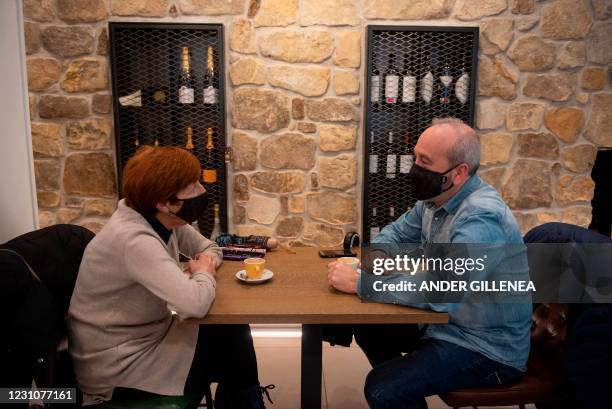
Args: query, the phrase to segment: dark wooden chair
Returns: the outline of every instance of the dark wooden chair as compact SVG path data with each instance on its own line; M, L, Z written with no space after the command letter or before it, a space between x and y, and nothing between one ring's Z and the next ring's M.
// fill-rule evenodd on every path
M519 409L524 409L527 403L536 403L538 408L547 407L561 408L566 397L566 389L563 382L562 351L566 333L566 319L568 311L568 306L564 304L540 304L534 309L531 333L531 348L526 372L521 378L510 384L481 388L475 388L456 390L439 396L448 405L456 409L463 407L477 408L479 406L503 406L518 405Z

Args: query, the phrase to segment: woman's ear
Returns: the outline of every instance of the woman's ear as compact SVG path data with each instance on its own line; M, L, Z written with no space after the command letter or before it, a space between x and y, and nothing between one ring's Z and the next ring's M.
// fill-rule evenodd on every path
M155 205L156 209L161 212L165 213L169 213L171 212L170 207L170 202L168 201L164 202L157 202Z

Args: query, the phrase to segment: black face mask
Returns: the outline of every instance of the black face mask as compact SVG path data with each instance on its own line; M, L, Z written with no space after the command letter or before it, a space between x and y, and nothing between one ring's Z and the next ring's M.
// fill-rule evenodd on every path
M437 196L453 187L452 182L449 187L443 188L443 186L448 180L446 174L458 166L457 164L444 172L437 172L426 169L414 163L409 173L411 180L414 197L418 200L427 200Z
M198 218L203 216L206 212L208 204L208 195L202 194L196 197L187 199L175 199L183 202L181 209L177 212L173 214L180 218L189 224L197 220Z

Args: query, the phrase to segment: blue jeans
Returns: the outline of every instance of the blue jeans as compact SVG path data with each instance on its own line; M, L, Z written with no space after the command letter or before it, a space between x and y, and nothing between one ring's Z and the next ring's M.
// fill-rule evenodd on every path
M367 377L364 390L368 405L373 409L387 409L398 408L405 409L428 408L424 397L443 393L458 389L474 387L482 387L507 383L523 373L519 370L492 360L477 352L472 351L449 342L433 339L425 339L421 345L412 352L405 355L380 364L372 369Z

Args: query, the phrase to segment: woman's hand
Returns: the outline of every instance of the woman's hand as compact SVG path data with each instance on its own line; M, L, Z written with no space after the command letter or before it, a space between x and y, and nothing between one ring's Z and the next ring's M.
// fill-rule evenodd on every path
M209 273L216 277L216 272L214 259L212 257L202 253L198 254L196 259L189 260L188 264L188 268L190 275L197 271Z
M350 266L340 262L333 262L328 265L328 284L333 287L342 292L349 293L356 293L357 289L357 280L359 272Z

